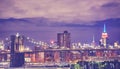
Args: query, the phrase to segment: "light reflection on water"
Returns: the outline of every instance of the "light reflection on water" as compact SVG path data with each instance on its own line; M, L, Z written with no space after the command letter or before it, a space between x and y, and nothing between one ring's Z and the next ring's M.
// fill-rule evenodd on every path
M6 67L4 68L0 68L1 69L71 69L68 67L21 67L15 68L11 68L7 67L9 68Z

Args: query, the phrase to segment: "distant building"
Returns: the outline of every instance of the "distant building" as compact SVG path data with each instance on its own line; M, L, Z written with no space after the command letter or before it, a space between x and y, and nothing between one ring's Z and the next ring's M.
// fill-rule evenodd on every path
M70 41L71 43L70 37L70 33L67 32L69 31L65 31L62 33L58 33L57 36L57 43L59 47L60 45L60 48L70 48Z
M114 47L117 48L119 47L119 42L117 41L115 42L114 43Z
M100 45L106 48L108 47L108 35L106 29L106 25L104 23L104 28L102 34L100 42Z
M2 41L0 41L0 50L4 50L4 42Z
M93 39L91 45L91 46L95 47L96 43L95 42L95 37L93 35Z

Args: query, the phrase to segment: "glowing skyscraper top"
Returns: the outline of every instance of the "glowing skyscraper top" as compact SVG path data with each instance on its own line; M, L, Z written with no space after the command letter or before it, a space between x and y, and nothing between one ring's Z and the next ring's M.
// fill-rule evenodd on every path
M108 36L106 29L106 25L104 24L102 35L102 38L107 38Z
M103 31L105 34L106 30L106 25L104 23L104 29Z
M101 38L101 45L105 47L106 48L107 48L108 42L108 35L106 31L106 25L104 23L104 26Z

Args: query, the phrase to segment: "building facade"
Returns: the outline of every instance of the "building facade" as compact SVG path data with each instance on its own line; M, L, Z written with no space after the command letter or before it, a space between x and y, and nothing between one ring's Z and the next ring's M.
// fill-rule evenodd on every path
M67 32L69 31L65 31L62 33L58 33L57 36L57 43L60 48L70 48L70 44L71 40L70 37L70 33Z

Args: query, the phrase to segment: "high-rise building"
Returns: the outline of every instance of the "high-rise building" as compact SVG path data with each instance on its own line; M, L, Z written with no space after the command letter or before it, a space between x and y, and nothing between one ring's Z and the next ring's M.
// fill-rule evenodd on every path
M104 23L104 28L102 34L100 42L101 42L101 46L104 46L106 49L108 46L108 35L106 29L106 25Z
M57 36L57 43L59 47L60 45L60 48L70 48L70 41L71 43L70 37L70 33L67 32L69 31L65 31L62 33L58 33Z

